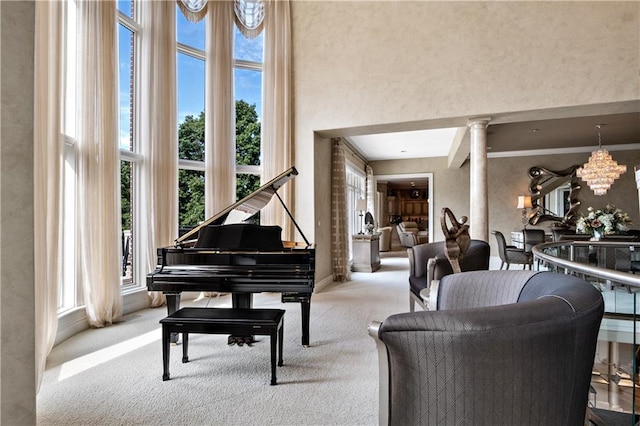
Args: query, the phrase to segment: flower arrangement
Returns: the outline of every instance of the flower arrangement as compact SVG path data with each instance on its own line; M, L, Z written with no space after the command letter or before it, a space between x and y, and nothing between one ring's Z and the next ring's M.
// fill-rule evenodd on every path
M593 236L599 236L617 234L623 233L629 229L628 227L631 223L629 215L616 208L614 205L608 204L604 208L595 210L591 207L588 207L586 216L582 215L578 220L576 224L577 232L582 233L589 234Z

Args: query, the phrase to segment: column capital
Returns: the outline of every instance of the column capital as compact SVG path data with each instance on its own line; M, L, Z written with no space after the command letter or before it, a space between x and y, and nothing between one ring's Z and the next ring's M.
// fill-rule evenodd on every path
M474 118L468 119L467 124L468 127L476 127L476 128L480 127L484 127L488 126L489 122L491 121L491 117L476 117L478 118Z

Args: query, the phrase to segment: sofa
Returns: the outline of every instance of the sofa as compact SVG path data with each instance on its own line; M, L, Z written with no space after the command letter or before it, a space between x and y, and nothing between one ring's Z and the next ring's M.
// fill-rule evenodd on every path
M452 267L445 254L445 243L442 241L417 245L407 249L409 264L409 286L410 290L409 294L410 312L413 312L416 303L424 309L427 308L420 294L423 290L430 288L432 281L439 280L446 275L454 273ZM460 265L462 272L480 270L488 270L490 262L490 246L486 241L472 239L468 249Z
M371 322L368 332L376 343L379 362L379 424L426 425L511 425L582 426L587 412L589 390L599 328L604 311L604 302L600 292L584 280L570 275L548 272L510 270L506 271L475 271L446 275L440 279L435 310L391 315L381 322Z
M397 230L400 240L400 244L404 247L411 247L418 244L427 243L429 240L429 235L428 231L420 231L417 223L413 221L402 221L397 226Z

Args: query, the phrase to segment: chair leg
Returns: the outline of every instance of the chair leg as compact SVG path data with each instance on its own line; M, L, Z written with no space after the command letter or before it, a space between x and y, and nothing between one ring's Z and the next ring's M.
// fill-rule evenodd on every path
M410 290L409 307L409 311L410 313L415 312L415 301L412 296Z

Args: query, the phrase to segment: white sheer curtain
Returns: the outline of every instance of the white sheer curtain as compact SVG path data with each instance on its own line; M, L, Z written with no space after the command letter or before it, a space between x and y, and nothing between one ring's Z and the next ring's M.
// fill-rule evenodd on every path
M262 179L263 183L268 181L292 166L292 128L291 40L290 6L288 1L270 1L266 3L264 47L262 143L262 152L263 170ZM275 224L283 227L283 240L294 240L293 224L277 199L272 201L261 213L261 220L263 224ZM278 194L290 210L294 209L293 202L293 181L279 189Z
M205 216L209 217L235 202L235 120L233 50L233 1L208 1L206 52L207 50L206 73L207 90L205 96L205 169L205 193L211 195L206 197Z
M344 147L340 144L339 140L332 140L332 189L331 193L332 199L332 262L333 280L336 282L343 282L350 279L350 272L348 255L349 251L348 244L348 236L347 213L346 209L347 201L346 176L346 165Z
M157 262L155 248L171 245L177 237L178 223L178 201L177 197L178 175L178 157L176 96L176 32L166 30L175 26L176 10L172 2L147 1L141 3L142 30L142 42L140 58L141 69L140 146L144 159L141 170L142 208L140 220L142 231L146 232L146 246L147 272L154 271ZM166 303L166 299L162 292L150 292L152 308Z
M53 346L57 329L57 291L61 278L61 241L62 217L61 213L63 141L61 135L61 76L63 52L62 36L63 24L63 3L56 1L42 1L36 3L34 85L35 89L34 130L34 232L37 242L34 246L35 292L35 368L36 390L40 388L47 357Z
M116 3L112 1L100 1L82 0L77 2L78 78L77 122L78 176L78 219L80 266L80 279L83 285L87 318L91 327L100 327L110 324L122 315L122 300L120 292L120 239L121 227L119 221L120 198L119 193L118 111L117 93L118 69L116 34Z

